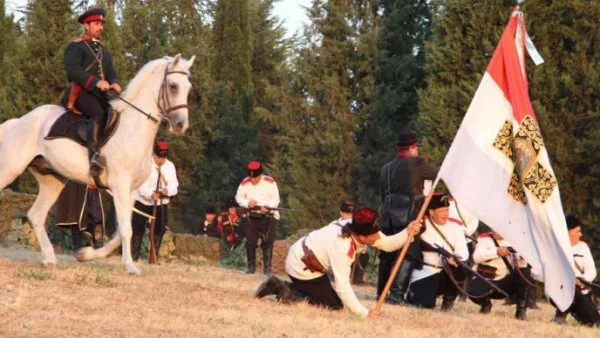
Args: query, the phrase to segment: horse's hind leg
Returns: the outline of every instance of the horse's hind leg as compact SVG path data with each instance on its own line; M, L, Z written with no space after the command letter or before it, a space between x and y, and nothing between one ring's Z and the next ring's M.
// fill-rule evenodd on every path
M32 206L28 211L27 215L33 226L37 238L41 248L42 256L42 263L46 266L57 263L53 247L48 237L45 226L46 219L49 211L57 199L64 187L65 182L53 175L42 175L34 169L29 170L33 174L39 185L39 192Z

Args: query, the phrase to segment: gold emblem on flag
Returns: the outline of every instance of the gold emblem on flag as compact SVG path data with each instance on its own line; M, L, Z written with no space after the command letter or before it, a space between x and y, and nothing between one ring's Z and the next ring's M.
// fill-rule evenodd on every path
M521 123L517 134L513 137L512 130L512 125L509 121L505 121L494 141L493 146L509 158L514 164L514 170L507 191L515 200L525 204L528 202L525 193L524 187L543 204L551 195L557 183L551 172L544 168L537 160L539 153L544 145L538 125L530 116L526 116Z

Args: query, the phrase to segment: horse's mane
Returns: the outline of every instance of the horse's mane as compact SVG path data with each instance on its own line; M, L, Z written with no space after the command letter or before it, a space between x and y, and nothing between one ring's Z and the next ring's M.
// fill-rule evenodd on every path
M140 91L144 88L147 83L148 78L152 75L158 70L165 70L162 66L166 66L173 59L166 55L165 57L153 60L147 63L138 71L134 77L128 84L126 88L121 95L125 99L130 102L139 95ZM126 107L126 104L122 101L118 99L115 99L111 102L115 110L121 110Z

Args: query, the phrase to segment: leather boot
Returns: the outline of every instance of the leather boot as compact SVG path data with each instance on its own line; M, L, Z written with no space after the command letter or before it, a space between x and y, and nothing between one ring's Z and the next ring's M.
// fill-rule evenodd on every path
M246 273L249 274L254 274L256 269L256 247L253 247L247 243L246 244L247 265L247 268Z
M93 177L98 176L101 174L104 168L104 165L100 155L98 152L98 143L100 130L98 125L96 121L90 118L86 121L78 126L78 133L82 138L86 140L89 156L90 167L89 171L89 175Z
M492 304L490 298L484 298L486 299L482 302L479 313L483 314L487 314L491 312Z
M443 300L441 306L441 311L446 312L448 312L452 310L454 305L455 298L453 297L451 298L444 295L443 298Z
M143 239L143 234L135 234L135 232L132 236L131 241L131 253L133 261L137 262L140 256L141 247Z
M566 312L562 312L557 309L553 320L556 323L560 325L566 324L567 313Z
M279 290L280 290L282 281L278 277L271 275L265 279L257 289L255 293L255 297L260 298L270 295L274 295L278 294Z
M527 318L526 312L527 310L527 298L523 299L519 299L517 300L517 304L515 316L516 319L525 321Z
M272 258L273 247L272 246L268 246L263 248L263 260L264 274L268 276L269 274L270 276L272 272L271 268Z
M400 269L395 283L396 287L395 288L393 284L390 294L390 298L393 296L398 299L399 303L406 303L406 295L410 281L412 273L414 269L414 263L410 260L407 259L403 261Z

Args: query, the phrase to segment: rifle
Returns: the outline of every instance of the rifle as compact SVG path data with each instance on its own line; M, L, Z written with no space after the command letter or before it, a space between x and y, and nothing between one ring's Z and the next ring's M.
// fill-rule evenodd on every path
M600 289L600 284L594 283L595 282L590 282L586 280L581 277L577 277L578 280L585 286L591 289Z
M488 280L486 278L463 262L454 255L449 252L443 247L436 244L434 246L424 241L421 242L424 244L430 246L432 250L440 254L447 259L451 258L464 270L479 278L487 284L493 289L501 294L506 297L510 296L503 290Z
M251 208L246 208L240 207L242 208L237 208L237 214L238 216L242 216L247 214L253 211L260 211L263 206L259 206L257 205ZM278 208L272 207L264 206L266 209L270 211L283 211L300 212L304 212L306 211L296 209L286 208L282 208L276 207Z

